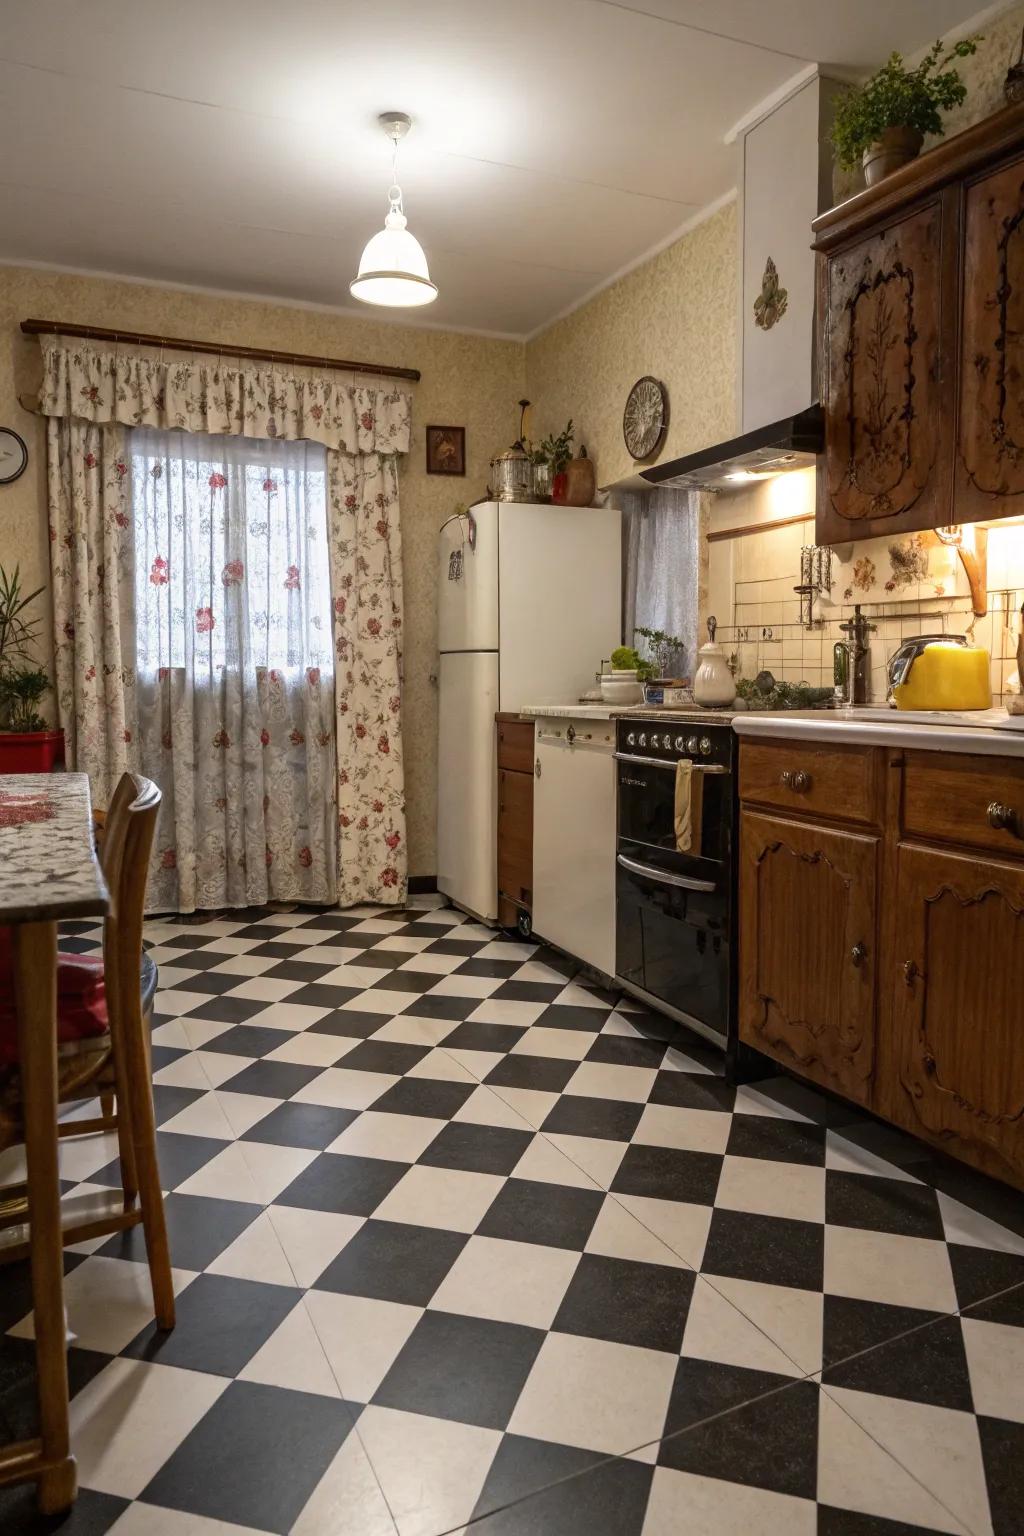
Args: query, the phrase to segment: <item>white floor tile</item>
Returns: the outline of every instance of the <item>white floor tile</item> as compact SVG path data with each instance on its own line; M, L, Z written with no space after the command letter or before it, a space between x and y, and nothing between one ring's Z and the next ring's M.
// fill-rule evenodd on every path
M160 1129L164 1132L176 1133L213 1138L229 1142L233 1140L236 1134L213 1090L196 1100L163 1123Z
M714 1204L718 1207L771 1216L823 1223L825 1218L825 1171L819 1167L791 1162L778 1162L765 1158L725 1156Z
M305 1302L320 1344L345 1397L351 1401L368 1403L372 1398L423 1314L422 1308L376 1299L324 1291L312 1290L306 1293Z
M824 1297L823 1293L725 1276L710 1276L708 1283L751 1321L808 1375L821 1369L822 1362Z
M512 1054L522 1054L566 1060L582 1061L592 1047L594 1038L589 1032L545 1027L534 1024L512 1048Z
M573 1335L552 1333L546 1337L508 1425L511 1432L616 1455L660 1437L676 1369L676 1358L667 1353Z
M642 1536L728 1536L815 1536L818 1527L816 1502L717 1478L681 1472L668 1467L658 1467L654 1475Z
M501 1098L516 1112L520 1119L538 1131L560 1097L557 1093L494 1085L486 1085L489 1091Z
M336 1398L341 1396L340 1389L303 1298L299 1297L294 1308L241 1371L238 1380L262 1383L271 1386Z
M454 1122L498 1126L521 1130L533 1128L531 1124L509 1101L488 1086L479 1086L466 1100L452 1118Z
M414 1163L446 1125L445 1121L424 1116L403 1115L366 1110L343 1131L326 1150L335 1153Z
M364 1218L345 1214L327 1213L275 1204L269 1208L268 1214L297 1284L303 1287L311 1287L346 1244L364 1224Z
M983 1321L975 1318L964 1317L961 1324L969 1369L974 1407L977 1413L1024 1424L1024 1328Z
M255 1529L140 1502L135 1502L125 1509L110 1530L110 1536L266 1536Z
M240 1137L279 1106L279 1100L268 1096L239 1093L222 1088L216 1090L216 1098L235 1136Z
M64 1296L68 1328L80 1348L115 1354L126 1347L153 1319L153 1301L147 1265L96 1254L88 1258L64 1278ZM31 1312L8 1331L15 1337L33 1338L35 1334ZM171 1269L175 1295L184 1290L195 1277L194 1271Z
M541 1328L550 1328L580 1259L575 1251L476 1235L472 1236L432 1299L431 1309Z
M897 1305L953 1312L957 1304L948 1252L945 1242L829 1225L825 1227L824 1288L829 1293Z
M264 1057L267 1061L279 1061L323 1067L334 1065L359 1043L357 1039L318 1033L311 1030L295 1034Z
M633 1142L683 1150L702 1151L718 1154L724 1154L732 1122L731 1115L714 1111L655 1104L648 1103L645 1108L633 1138Z
M416 1164L405 1174L374 1212L375 1219L469 1233L474 1231L506 1182L501 1176Z
M306 1084L292 1096L292 1102L362 1110L369 1107L400 1079L396 1076L382 1073L351 1070L340 1068L327 1068L317 1077Z
M697 1277L688 1312L682 1349L683 1356L786 1376L799 1377L804 1374L799 1364L787 1356L767 1335L702 1277Z
M435 996L447 996L467 998L487 998L502 985L501 979L453 973L439 979L426 995Z
M227 1378L124 1358L115 1358L70 1402L70 1427L80 1486L126 1498L136 1497L229 1385Z
M431 1050L407 1071L405 1076L412 1079L420 1078L468 1083L479 1081L479 1075L458 1059L458 1053L451 1052L443 1046Z
M685 1202L622 1194L614 1197L633 1215L693 1268L699 1269L702 1263L712 1216L712 1207Z
M948 1242L991 1249L1002 1252L1024 1255L1024 1238L943 1193L938 1191L938 1201L943 1220L945 1235Z
M286 1001L272 1003L255 1014L247 1022L251 1025L295 1031L305 1030L328 1014L329 1009L306 1004L297 1004Z
M593 1178L577 1164L572 1161L543 1134L537 1134L525 1150L514 1170L514 1178L593 1190L599 1187Z
M631 1214L614 1197L605 1200L586 1244L585 1252L650 1264L659 1264L676 1268L689 1268L685 1261Z
M397 1530L374 1472L357 1433L349 1434L291 1529L290 1536L359 1536L397 1536Z
M534 1025L548 1007L546 1003L512 999L490 999L485 1000L467 1016L467 1021L527 1027Z
M402 1536L433 1536L465 1522L471 1514L502 1436L498 1431L370 1405L359 1418L358 1431Z
M568 1158L591 1177L600 1188L609 1190L627 1150L627 1143L614 1140L549 1132L543 1132L545 1136Z
M206 1272L269 1284L294 1285L298 1283L285 1254L269 1213L262 1210L242 1233L206 1267Z

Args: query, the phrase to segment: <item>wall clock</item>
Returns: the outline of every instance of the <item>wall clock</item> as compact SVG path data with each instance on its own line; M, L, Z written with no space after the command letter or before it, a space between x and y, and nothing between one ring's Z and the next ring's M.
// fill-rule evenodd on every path
M24 440L11 429L0 427L0 485L11 483L24 472L28 461L28 451Z
M652 376L642 376L632 387L627 398L623 418L623 436L628 451L634 460L645 460L654 455L662 444L668 425L668 395L665 386Z

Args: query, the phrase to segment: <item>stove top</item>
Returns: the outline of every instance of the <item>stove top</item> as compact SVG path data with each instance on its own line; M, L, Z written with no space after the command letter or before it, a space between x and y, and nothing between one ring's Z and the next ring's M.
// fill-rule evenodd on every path
M650 721L657 720L672 722L710 724L718 723L729 724L737 713L742 712L732 708L712 709L698 706L669 705L631 708L617 712L616 718Z

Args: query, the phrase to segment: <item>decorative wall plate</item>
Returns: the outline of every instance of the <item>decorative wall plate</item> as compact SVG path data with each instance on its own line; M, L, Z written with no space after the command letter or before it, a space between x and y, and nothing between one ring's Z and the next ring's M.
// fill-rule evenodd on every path
M641 461L652 457L661 446L668 426L668 396L666 386L652 376L642 376L632 387L627 398L623 418L623 434L626 448L634 460Z
M28 451L24 440L12 429L0 427L0 485L11 483L24 472L28 461Z
M788 290L781 285L776 267L770 255L767 259L761 290L754 302L755 325L766 331L772 329L788 310Z

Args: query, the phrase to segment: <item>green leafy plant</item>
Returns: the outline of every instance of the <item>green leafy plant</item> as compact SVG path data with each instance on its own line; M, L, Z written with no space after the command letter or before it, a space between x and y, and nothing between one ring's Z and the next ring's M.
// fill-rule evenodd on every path
M31 660L31 654L38 637L42 620L26 611L42 593L42 587L26 595L22 590L19 566L10 575L0 565L0 730L22 733L46 730L46 722L38 713L37 706L50 687L48 675Z
M880 140L886 130L897 126L917 130L923 135L941 135L945 131L941 114L964 101L967 89L956 68L949 68L953 61L974 55L983 36L974 34L955 43L945 53L943 40L938 40L916 68L908 70L900 53L893 51L885 65L862 86L849 88L838 97L830 138L840 165L850 170L859 164L865 151Z
M653 677L670 677L673 660L679 653L685 652L685 641L679 637L668 634L661 630L642 627L636 627L633 633L645 640L652 659L644 664L651 669L646 681Z
M534 462L546 462L550 464L553 476L564 472L572 457L572 443L574 435L574 425L571 417L562 432L556 436L550 435L542 441L538 450L540 457L534 459Z

